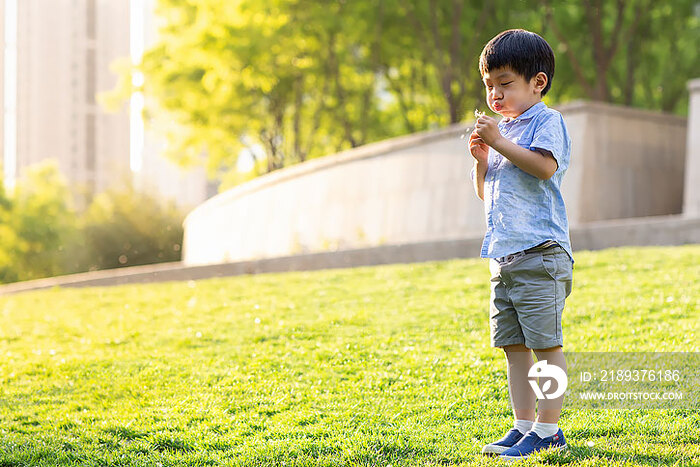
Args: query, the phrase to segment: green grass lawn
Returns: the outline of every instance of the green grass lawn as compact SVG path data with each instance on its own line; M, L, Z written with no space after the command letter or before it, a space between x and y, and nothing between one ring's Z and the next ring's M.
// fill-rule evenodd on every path
M479 455L482 444L498 438L512 426L503 352L488 345L488 263L477 259L324 271L258 275L199 281L100 288L39 291L0 298L0 379L0 466L97 465L101 466L312 465L427 465L503 465L501 461ZM566 351L698 351L700 245L678 247L626 248L576 254L574 289L563 316ZM567 455L544 454L518 465L614 465L619 466L700 465L700 413L690 410L570 410L565 410L560 422L571 447Z

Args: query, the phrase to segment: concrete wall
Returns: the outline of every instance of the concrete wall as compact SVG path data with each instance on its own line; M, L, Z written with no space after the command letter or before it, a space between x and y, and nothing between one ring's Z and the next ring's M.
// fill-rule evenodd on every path
M479 237L485 228L482 202L475 197L468 175L472 160L460 135L471 126L467 124L388 140L312 161L264 176L214 197L192 211L186 220L183 259L186 265L209 264L286 256L305 253ZM572 161L564 182L564 195L572 226L600 220L681 213L683 198L686 122L680 117L601 104L579 102L560 107L573 139Z
M593 221L675 214L682 213L686 146L686 119L678 116L600 103L589 102L566 105L559 108L564 116L573 142L571 166L564 179L563 189L570 222L575 225Z
M700 79L694 79L688 83L688 87L690 95L689 100L689 115L687 137L687 150L686 161L684 202L683 214L688 217L700 217L700 188L699 184L700 180Z
M461 125L443 130L404 137L369 145L329 157L318 159L264 176L212 198L193 211L185 221L185 260L187 264L205 264L313 252L479 235L484 226L482 206L467 181L471 162L463 151L464 142L458 137L465 129Z

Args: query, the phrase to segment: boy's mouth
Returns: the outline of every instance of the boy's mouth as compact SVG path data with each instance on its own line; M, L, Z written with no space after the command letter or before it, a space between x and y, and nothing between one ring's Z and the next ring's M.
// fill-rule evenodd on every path
M499 111L503 108L502 104L498 103L499 102L494 102L493 106L495 111Z

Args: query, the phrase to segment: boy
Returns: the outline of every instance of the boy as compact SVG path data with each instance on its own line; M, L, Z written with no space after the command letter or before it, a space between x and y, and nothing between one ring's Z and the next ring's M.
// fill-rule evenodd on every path
M562 348L561 316L565 299L571 292L573 262L565 208L560 189L562 178L569 164L570 138L561 114L543 104L542 98L550 88L554 72L554 54L547 42L537 34L520 29L504 31L492 39L481 52L479 67L486 89L489 109L504 117L501 122L481 114L469 139L470 152L475 160L471 175L477 196L484 201L487 227L481 253L481 257L490 258L491 276L490 321L492 346L504 348L507 364L508 387L515 419L514 427L500 440L483 447L483 454L498 454L506 460L522 459L545 448L567 448L564 436L558 425L564 395L551 399L540 399L535 422L535 394L528 381L528 372L533 364L532 349L539 360L567 371Z

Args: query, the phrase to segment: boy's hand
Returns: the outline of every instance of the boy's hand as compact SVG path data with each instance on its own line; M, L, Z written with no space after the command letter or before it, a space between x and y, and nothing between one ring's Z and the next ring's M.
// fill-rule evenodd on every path
M480 137L483 142L492 147L502 136L498 128L497 121L490 117L484 115L479 117L476 122L475 129L476 134Z
M469 140L469 147L471 155L480 163L487 165L488 161L488 156L489 148L487 144L478 136L475 129L471 134Z

